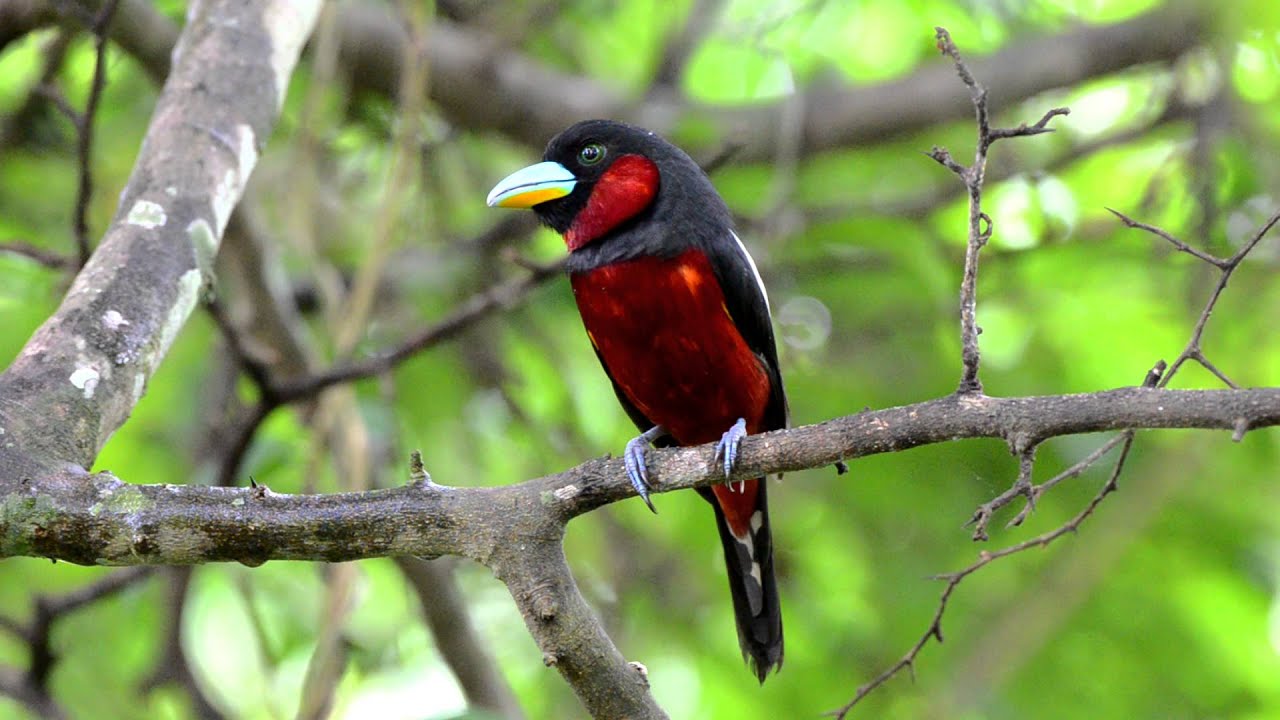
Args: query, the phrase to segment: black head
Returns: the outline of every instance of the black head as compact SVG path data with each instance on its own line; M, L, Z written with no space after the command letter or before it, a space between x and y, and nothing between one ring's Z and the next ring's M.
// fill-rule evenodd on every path
M574 191L564 198L540 204L533 208L543 221L558 232L565 233L575 218L585 207L597 183L619 158L629 155L639 155L652 161L659 171L659 190L666 176L678 171L702 172L683 151L651 131L621 122L606 120L586 120L567 128L549 142L543 156L543 160L558 163L573 173L577 181Z
M729 214L704 172L685 152L649 130L611 120L586 120L567 128L549 142L541 163L514 173L496 186L489 196L489 204L510 207L531 207L544 223L564 235L571 252L654 216L664 223L692 222L701 225L709 220L728 228Z

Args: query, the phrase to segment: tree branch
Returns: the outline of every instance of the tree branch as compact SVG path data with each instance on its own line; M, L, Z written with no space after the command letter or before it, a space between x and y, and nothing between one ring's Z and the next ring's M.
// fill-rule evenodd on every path
M53 270L70 269L74 268L77 264L75 259L20 240L14 240L0 243L0 254L12 254L25 257L42 266Z
M455 488L426 483L369 492L322 495L281 495L263 488L215 488L195 486L126 484L107 472L91 475L65 466L28 478L14 477L9 467L0 481L0 558L20 555L48 557L87 565L188 564L230 560L254 566L269 560L341 561L396 555L436 556L455 553L488 564L500 545L635 494L618 459L597 459L556 474L501 488ZM1029 446L1055 436L1132 428L1196 428L1234 431L1243 420L1251 429L1280 425L1280 388L1237 390L1169 390L1127 388L1095 393L1011 398L952 396L890 409L863 412L816 424L747 437L731 480L825 466L832 462L963 438L1002 438L1012 446ZM714 443L702 446L653 450L650 468L655 493L725 482L714 462ZM496 506L510 509L501 523L493 523L491 509Z
M626 99L603 82L554 70L523 54L499 47L498 40L441 20L434 25L429 46L431 99L460 127L496 130L535 148L564 128L565 118L610 117L637 122L660 132L689 125L720 129L709 141L718 144L730 139L741 146L739 161L771 159L792 98L764 105L706 106L673 95ZM1203 34L1203 20L1192 6L1176 5L1116 25L1087 27L1053 36L1028 40L971 63L973 71L1001 90L1001 101L1010 105L1041 92L1145 63L1171 61L1198 45ZM911 133L944 122L962 119L973 110L968 95L956 89L950 67L932 64L901 80L863 88L836 83L812 87L803 92L799 149L805 155L835 148L872 144ZM342 7L342 60L358 89L393 97L400 71L398 50L407 40L390 11L366 4L345 3Z
M0 467L36 467L69 462L88 468L109 436L124 422L212 274L211 264L228 218L256 161L260 143L268 136L283 98L288 73L317 11L317 5L213 3L201 4L177 46L175 68L163 91L120 206L97 252L76 278L58 311L39 329L0 379L0 424L10 441L0 446ZM42 407L42 413L21 412L28 407Z
M450 488L422 481L394 489L326 495L279 495L266 489L126 484L107 472L92 475L64 466L27 479L0 477L0 558L27 554L85 564L186 564L229 560L254 565L277 559L343 561L370 557L462 555L488 565L507 585L548 662L560 671L595 717L662 717L637 670L623 659L587 607L565 566L560 544L565 524L573 517L635 494L618 460L596 459L562 473L500 488ZM1280 389L1183 391L1130 388L1090 394L1011 398L957 395L903 407L859 413L819 424L746 437L732 480L826 465L841 460L962 438L998 437L1018 448L1058 435L1130 428L1257 428L1280 424ZM649 467L655 493L724 482L712 443L700 447L653 450Z
M509 686L498 671L495 661L486 650L470 618L469 611L457 585L452 566L444 560L426 561L412 557L400 556L394 560L416 595L439 652L454 674L470 706L489 711L506 720L520 720L524 715Z
M535 148L562 129L568 117L612 117L641 123L659 131L692 124L721 130L709 141L718 145L730 140L742 147L739 159L749 161L772 158L780 124L784 122L788 101L763 105L703 106L672 94L644 99L623 97L603 82L554 70L525 55L502 47L500 40L442 19L434 23L427 47L430 70L428 82L431 98L456 125L481 130L496 130ZM1054 36L1028 40L972 62L973 71L1001 90L1001 101L1012 104L1036 94L1147 63L1171 61L1197 46L1204 36L1205 20L1192 2L1172 5L1123 23L1077 29ZM800 149L803 155L841 147L870 145L964 117L972 110L968 96L956 90L948 67L930 64L905 79L864 88L830 82L804 91ZM394 98L398 86L406 34L392 11L372 4L345 2L340 8L342 60L357 90ZM122 0L108 35L141 63L154 80L165 78L176 27L145 0ZM30 10L24 29L46 22L50 13ZM101 8L104 0L76 0L91 13Z
M103 6L91 20L89 28L94 35L95 60L89 93L83 113L79 114L75 123L77 132L77 149L79 168L79 179L73 229L78 255L78 266L82 267L88 260L92 250L89 237L88 210L93 191L92 170L93 127L99 103L106 80L106 27L118 6L119 0L106 0Z

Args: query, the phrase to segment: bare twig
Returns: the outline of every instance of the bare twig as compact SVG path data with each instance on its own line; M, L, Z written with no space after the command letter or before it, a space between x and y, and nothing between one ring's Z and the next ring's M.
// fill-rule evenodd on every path
M839 720L843 720L858 703L873 691L904 670L914 672L914 664L920 653L932 638L943 643L942 621L951 598L958 587L966 578L995 561L1018 554L1033 548L1043 548L1066 535L1075 533L1086 520L1092 516L1101 502L1117 488L1116 481L1126 462L1133 438L1133 431L1128 431L1121 435L1123 446L1118 460L1108 480L1089 503L1079 513L1062 525L1050 531L1011 546L995 551L980 551L978 560L957 571L940 575L935 578L946 583L928 628L902 658L875 678L857 689L853 698L845 705L829 713Z
M1217 303L1235 271L1249 254L1280 221L1280 211L1271 215L1239 250L1229 257L1224 258L1215 256L1193 247L1161 229L1135 220L1118 211L1109 209L1127 227L1143 230L1168 242L1181 252L1189 254L1219 270L1220 275L1195 324L1186 346L1170 365L1169 369L1160 382L1159 387L1166 387L1183 365L1189 360L1194 360L1203 366L1229 387L1239 387L1227 375L1205 357L1202 348L1202 341L1205 328Z
M974 540L987 540L986 527L993 514L1020 496L1026 497L1029 503L1008 525L1020 525L1033 510L1035 500L1061 481L1081 474L1118 445L1122 447L1119 459L1108 480L1086 507L1070 520L1057 528L1036 537L998 551L981 553L978 561L959 571L938 577L947 582L929 628L899 661L859 688L850 702L831 713L843 719L864 697L903 670L913 670L916 658L931 638L942 641L941 622L954 590L965 578L994 561L1038 547L1043 547L1069 533L1075 532L1117 486L1117 482L1135 438L1135 432L1131 427L1097 449L1087 457L1039 486L1029 483L1034 460L1027 449L1020 453L1020 469L1018 479L1010 489L978 508L970 522L976 523ZM1171 366L1160 360L1146 375L1142 387L1147 390L1165 388L1186 360L1197 360L1231 388L1238 387L1203 355L1201 341L1206 324L1232 273L1280 220L1280 211L1271 216L1234 255L1228 258L1218 258L1195 248L1160 229L1134 220L1117 211L1111 210L1126 226L1146 231L1168 242L1180 251L1191 255L1220 270L1220 276L1193 328L1190 340ZM1243 415L1234 425L1232 438L1238 442L1253 425Z
M961 334L963 371L957 392L963 394L983 392L979 375L980 353L977 339L981 331L976 322L976 291L979 254L991 236L992 224L990 217L982 211L981 206L988 152L993 142L1002 139L1035 135L1053 131L1046 126L1055 117L1070 113L1066 107L1048 110L1035 125L1028 126L1024 123L1013 129L990 128L986 88L979 84L963 59L946 29L937 26L936 33L939 51L951 58L961 79L969 90L978 126L978 140L973 163L967 167L957 163L946 149L936 147L929 153L930 157L959 176L966 187L969 198L968 236L960 298Z
M205 309L219 330L237 364L254 383L261 393L270 394L272 389L269 366L250 351L245 338L234 326L220 300L214 296L205 301Z
M974 524L973 541L988 541L987 528L990 520L996 511L1012 502L1016 497L1024 497L1027 501L1027 507L1033 510L1036 497L1031 479L1034 467L1036 446L1032 446L1019 453L1019 473L1013 485L1003 493L990 501L981 505L966 524Z

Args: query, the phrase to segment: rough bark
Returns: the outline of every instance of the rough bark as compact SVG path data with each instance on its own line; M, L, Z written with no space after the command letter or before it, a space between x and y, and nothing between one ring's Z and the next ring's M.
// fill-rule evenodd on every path
M124 423L168 348L211 280L212 266L228 217L240 196L279 111L289 74L319 6L315 3L208 2L198 5L175 51L175 68L166 82L115 217L95 253L77 277L56 313L41 326L0 379L0 465L19 474L69 464L88 469L111 434Z

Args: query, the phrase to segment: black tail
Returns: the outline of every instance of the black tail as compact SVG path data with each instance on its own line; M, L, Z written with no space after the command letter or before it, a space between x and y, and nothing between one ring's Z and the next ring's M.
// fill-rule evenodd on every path
M698 490L713 506L724 553L728 579L741 649L753 672L762 684L770 671L781 667L783 660L783 643L782 622L773 564L773 551L766 495L766 480L756 480L758 484L754 510L759 513L760 521L758 526L753 522L746 538L738 539L728 525L723 510L710 490L703 488Z

